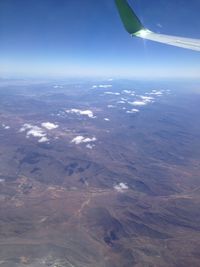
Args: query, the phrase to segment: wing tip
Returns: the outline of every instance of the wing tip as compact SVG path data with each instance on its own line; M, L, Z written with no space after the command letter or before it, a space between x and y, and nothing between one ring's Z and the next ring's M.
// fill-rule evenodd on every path
M128 3L127 0L115 0L115 3L117 7L118 11L124 26L128 33L133 34L133 35L140 31L141 30L145 29L137 16L133 10Z

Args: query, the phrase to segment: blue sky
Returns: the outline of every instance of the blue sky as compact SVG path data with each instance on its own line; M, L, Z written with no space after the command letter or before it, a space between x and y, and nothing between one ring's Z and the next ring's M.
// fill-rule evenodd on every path
M121 23L113 0L32 0L0 0L0 76L32 76L58 77L77 76L99 76L145 78L198 78L200 74L200 53L133 38L128 35ZM128 0L147 28L156 32L194 38L200 38L200 21L199 16L200 0L150 0Z

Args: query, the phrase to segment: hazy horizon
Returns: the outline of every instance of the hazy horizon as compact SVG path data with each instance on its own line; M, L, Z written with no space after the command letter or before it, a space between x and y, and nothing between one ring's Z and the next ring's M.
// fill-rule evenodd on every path
M94 77L99 76L147 78L145 79L176 78L182 78L195 79L199 77L200 67L200 53L184 49L163 45L130 37L123 27L113 1L104 0L100 2L88 0L84 1L70 1L55 0L45 1L29 1L21 0L20 4L13 0L3 0L0 4L0 59L0 76L5 77L29 77L43 77L90 76ZM200 23L199 17L200 1L194 0L189 2L185 0L164 2L160 0L152 3L146 0L130 0L129 2L134 8L144 25L154 31L166 34L196 38L200 37L199 33Z

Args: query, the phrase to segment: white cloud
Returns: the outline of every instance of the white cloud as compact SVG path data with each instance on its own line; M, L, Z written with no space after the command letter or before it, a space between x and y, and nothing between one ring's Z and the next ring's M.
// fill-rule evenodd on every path
M58 125L55 124L50 122L43 122L45 123L41 123L41 126L47 129L48 130L52 130L58 128Z
M144 100L146 102L151 102L155 99L153 97L145 96L141 96L139 97L143 99L141 100Z
M23 132L27 130L32 128L33 126L30 124L25 124L20 128L19 132Z
M109 84L106 85L99 85L99 88L111 88L113 86Z
M163 27L161 23L157 23L156 25L160 28L162 28Z
M45 132L40 127L29 124L25 124L21 127L20 132L24 132L27 131L26 136L27 134L27 137L31 135L35 137L41 137L46 136Z
M124 101L128 101L128 99L127 98L123 98L122 96L121 100Z
M35 125L32 129L28 130L27 135L26 133L27 137L30 136L39 137L43 137L47 135L43 132L43 130L36 126Z
M104 118L105 121L110 121L110 119L108 118Z
M40 143L44 143L49 141L49 139L45 136L41 138L37 141Z
M117 102L119 104L125 104L126 102L122 100Z
M92 111L90 110L86 110L84 111L80 111L80 115L85 115L89 117L90 118L95 118L95 117Z
M94 142L97 140L94 136L93 138L86 138L82 141L85 143Z
M149 104L147 103L152 103L154 99L153 97L147 96L137 96L139 97L143 100L137 100L133 102L129 102L129 104L136 106L143 106Z
M74 138L73 138L71 142L72 143L78 144L83 143L84 137L82 136L78 136Z
M66 113L76 114L79 115L88 116L90 118L96 118L91 110L82 110L76 109L72 109L70 110L65 110Z
M148 94L151 94L149 95L162 96L163 94L163 92L158 90L152 90L152 92Z
M135 101L133 102L129 102L130 105L139 106L143 106L147 104L145 101Z
M10 129L10 126L3 124L2 125L3 129L7 130Z
M91 149L92 149L96 146L93 144L88 144L87 143L86 148Z
M106 92L103 94L112 95L120 95L120 93L116 92Z
M133 92L130 90L123 90L123 93L127 94L131 94Z
M131 90L124 90L122 91L124 94L128 94L132 96L135 96L135 91Z
M107 89L105 88L110 88L113 86L110 84L104 84L106 85L100 84L102 85L93 85L92 88L94 89L98 88L102 88Z
M119 192L124 192L124 191L129 189L129 186L128 188L127 184L121 182L121 183L118 184L114 186L114 189L118 191Z
M129 90L123 90L123 92L127 94L131 94L133 92Z
M110 108L114 108L114 105L109 105L106 107Z
M78 145L79 144L84 143L88 143L95 142L97 139L95 137L89 138L88 137L86 138L82 136L78 136L74 138L73 138L71 142L72 143L74 143Z
M138 113L140 111L137 109L133 109L129 111L126 111L126 113L131 113L129 114L134 113Z
M29 138L31 136L38 138L39 138L40 142L41 142L42 139L43 143L45 139L43 138L47 138L46 135L45 131L41 128L37 126L29 124L25 124L20 128L19 132L26 132L26 138Z
M56 85L52 87L56 88L54 89L59 89L60 87L60 89L64 87L60 85Z

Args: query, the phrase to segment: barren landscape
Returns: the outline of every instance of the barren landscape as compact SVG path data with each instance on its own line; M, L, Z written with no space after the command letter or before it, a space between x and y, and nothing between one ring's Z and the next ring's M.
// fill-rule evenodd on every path
M200 94L167 88L156 88L151 85L140 86L132 81L117 81L111 80L99 82L24 84L1 84L0 91L0 266L5 267L166 267L200 267L200 262L200 174Z

